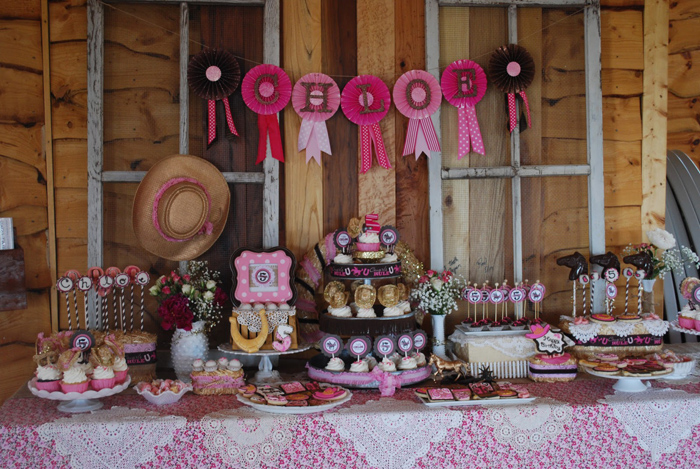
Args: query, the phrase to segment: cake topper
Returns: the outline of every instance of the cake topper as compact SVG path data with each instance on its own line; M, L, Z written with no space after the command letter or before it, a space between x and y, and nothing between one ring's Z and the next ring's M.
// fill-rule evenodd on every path
M377 293L377 297L381 305L387 308L394 307L398 304L399 300L399 291L396 285L384 285L378 289Z
M572 315L575 319L576 315L577 280L583 275L588 274L588 263L585 257L577 251L572 254L558 259L557 260L557 264L563 266L570 267L569 280L573 281L573 291L572 298L573 300ZM585 316L585 285L583 286L584 294L584 308L583 313Z
M368 354L371 350L371 338L364 336L352 336L347 343L347 348L351 355L357 357L357 361L359 361Z
M361 285L356 288L354 298L355 302L359 307L364 309L368 309L372 308L375 302L376 298L376 292L375 288L371 285Z
M344 284L338 281L330 281L326 286L324 290L324 300L330 305L338 292L343 293L345 292L345 288Z
M332 334L327 334L320 340L320 347L323 354L332 358L341 352L343 344L340 336Z
M627 264L631 264L637 268L637 270L641 270L645 272L645 278L649 278L653 273L653 264L651 256L646 252L643 251L636 254L630 255L623 257L623 261Z
M383 226L380 230L379 235L380 241L382 245L386 246L388 252L393 253L396 245L399 239L398 231L392 226Z
M532 332L524 336L535 341L538 352L546 353L550 355L563 353L565 342L561 333L555 333L551 331L549 324L534 324L530 326Z
M374 350L378 357L379 356L387 357L392 354L393 354L396 349L396 344L394 339L390 336L386 335L383 335L375 338L374 346Z
M425 332L419 329L414 332L413 337L413 345L417 352L420 352L427 344L427 336Z
M397 346L400 352L404 353L406 357L408 353L414 348L413 337L412 333L404 333L399 336L397 340Z
M362 230L362 223L360 219L354 217L350 219L347 228L348 232L352 238L357 238L361 234Z
M335 246L340 249L342 253L347 254L347 251L352 242L352 238L348 231L341 229L339 229L334 232L333 239Z

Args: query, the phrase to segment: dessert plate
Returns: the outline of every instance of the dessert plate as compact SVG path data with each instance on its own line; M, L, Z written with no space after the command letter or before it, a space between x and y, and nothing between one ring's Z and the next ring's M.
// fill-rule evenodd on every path
M462 401L454 401L456 400L431 402L428 398L415 395L424 405L431 407L441 407L464 406L477 406L481 405L485 406L500 405L510 405L526 403L534 401L537 397L522 398L492 399L474 399Z
M330 402L327 404L315 406L297 407L278 406L272 405L254 403L242 395L237 395L238 400L243 403L258 410L271 413L284 414L309 414L326 411L345 403L352 398L352 393L346 389L347 395L340 399Z

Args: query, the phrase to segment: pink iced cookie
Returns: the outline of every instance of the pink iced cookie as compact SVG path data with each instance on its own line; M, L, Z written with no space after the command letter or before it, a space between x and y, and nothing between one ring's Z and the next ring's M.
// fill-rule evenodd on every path
M337 387L328 387L320 391L313 392L313 397L320 400L333 400L338 399L344 397L347 393L347 391L341 388Z

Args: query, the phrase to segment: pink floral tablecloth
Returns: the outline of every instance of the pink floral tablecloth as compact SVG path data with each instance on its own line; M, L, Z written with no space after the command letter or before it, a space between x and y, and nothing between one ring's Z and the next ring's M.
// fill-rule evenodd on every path
M419 403L410 390L401 390L392 398L380 398L378 391L355 391L351 400L327 413L295 416L262 413L242 405L233 396L198 396L188 393L176 404L164 407L153 406L137 395L120 394L103 399L104 409L88 414L69 415L56 410L57 402L31 397L9 399L0 409L0 467L68 467L175 467L365 468L566 467L573 468L690 467L700 458L700 383L674 384L656 381L652 391L626 397L614 393L611 379L578 379L572 383L528 385L538 399L531 403L508 406L429 408ZM118 449L123 442L128 443L129 451Z

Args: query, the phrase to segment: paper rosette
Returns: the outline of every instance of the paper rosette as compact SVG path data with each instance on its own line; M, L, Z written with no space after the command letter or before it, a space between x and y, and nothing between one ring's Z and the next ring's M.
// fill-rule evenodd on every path
M403 155L405 156L411 153L415 154L416 159L424 152L430 158L430 151L440 152L440 147L434 127L430 116L439 109L442 98L442 93L437 79L430 73L420 70L413 70L403 74L394 85L393 94L394 102L398 110L405 116L409 118L409 124L404 146Z
M442 91L447 101L458 109L458 160L469 153L471 148L474 152L484 155L485 151L476 113L476 104L484 97L487 87L486 75L481 66L472 61L464 59L455 61L446 68L442 75L441 82Z
M491 80L498 89L507 94L509 113L509 129L511 133L517 124L516 107L516 94L521 97L525 108L528 127L531 127L530 110L528 101L525 91L533 81L535 73L535 66L533 58L525 48L514 44L508 44L497 49L492 55L489 62L489 76Z
M242 96L245 103L252 111L258 114L258 126L259 132L258 153L256 164L261 163L265 158L267 150L267 139L269 134L272 157L284 163L284 157L278 120L276 114L286 106L290 99L292 91L291 81L286 73L279 67L269 64L263 64L255 67L248 72L244 78L241 86Z
M228 98L236 89L240 83L241 74L239 66L234 56L225 50L219 49L205 49L192 57L188 65L187 78L190 86L195 94L208 101L208 146L216 139L216 101L221 100L224 105L226 118L229 129L234 135L238 136L233 120Z
M294 109L302 119L298 141L298 151L306 150L306 163L312 158L320 165L321 152L332 154L328 133L325 121L334 115L340 105L340 91L334 80L327 75L319 73L311 73L304 76L296 83L292 92L292 104Z
M391 99L389 90L382 80L375 76L369 75L361 75L352 79L344 88L341 97L341 105L343 112L350 121L360 126L361 148L361 174L365 173L370 169L372 162L372 144L374 144L380 166L386 169L390 169L391 165L387 156L379 123L383 117L387 114L391 104Z

